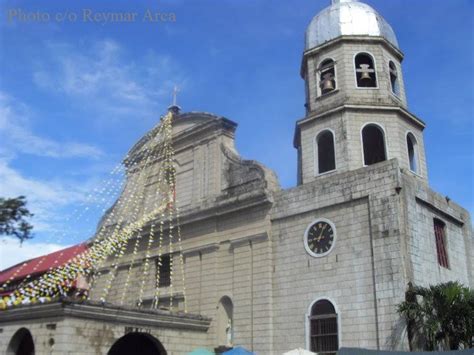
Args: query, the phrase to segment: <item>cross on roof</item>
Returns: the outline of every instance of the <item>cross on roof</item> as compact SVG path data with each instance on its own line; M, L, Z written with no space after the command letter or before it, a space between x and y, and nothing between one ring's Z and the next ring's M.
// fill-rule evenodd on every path
M173 91L172 98L173 96L172 104L173 106L177 106L177 94L179 91L178 87L175 85L173 89Z

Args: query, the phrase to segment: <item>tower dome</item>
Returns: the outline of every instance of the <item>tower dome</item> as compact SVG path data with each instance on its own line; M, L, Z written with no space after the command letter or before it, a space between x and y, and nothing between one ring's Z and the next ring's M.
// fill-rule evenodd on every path
M379 14L372 7L357 0L332 0L332 4L328 7L324 9L313 18L306 31L305 42L305 50L311 49L321 45L340 36L346 35L383 37L398 49L398 41L392 28L384 18Z

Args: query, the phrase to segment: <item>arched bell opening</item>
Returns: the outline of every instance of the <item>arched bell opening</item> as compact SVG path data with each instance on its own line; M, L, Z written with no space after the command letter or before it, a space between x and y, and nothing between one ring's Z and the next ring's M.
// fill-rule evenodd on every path
M330 59L326 59L319 64L318 73L318 78L320 93L322 95L329 93L336 90L336 79L335 64L334 60Z
M112 346L107 355L168 355L164 347L158 339L147 333L133 332L134 333L129 333L118 339Z
M368 124L363 127L361 134L362 136L362 140L364 163L365 166L371 165L379 162L387 160L387 155L385 139L385 135L383 129L379 125L375 124Z
M35 355L35 348L33 338L30 331L25 328L21 328L15 333L10 342L8 346L6 354L9 355Z
M373 57L367 53L360 53L355 56L354 60L356 79L356 83L358 88L377 88L377 82L376 71Z
M332 171L336 169L335 146L334 134L331 130L327 129L319 133L316 137L316 143L315 147L316 155L316 174L321 174Z
M407 143L407 150L410 170L415 173L419 173L419 169L418 146L417 141L414 135L410 132L409 132L406 137Z
M233 338L234 334L233 323L233 305L232 300L227 296L223 296L220 300L217 307L216 326L217 339L218 345L231 346L233 345Z
M390 81L392 93L399 97L400 94L400 89L398 73L397 67L393 61L389 61L389 69Z

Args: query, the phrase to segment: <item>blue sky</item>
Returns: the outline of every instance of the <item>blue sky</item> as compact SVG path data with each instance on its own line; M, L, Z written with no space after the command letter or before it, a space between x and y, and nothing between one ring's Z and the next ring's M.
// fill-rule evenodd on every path
M0 4L0 196L26 195L34 212L35 238L28 247L12 249L11 240L3 239L2 266L8 265L7 254L21 258L80 241L90 236L104 206L112 201L113 196L97 202L94 196L131 146L155 124L170 102L173 84L181 88L178 100L184 111L205 111L217 113L238 122L237 147L244 157L258 160L276 171L284 188L296 185L296 156L292 141L295 121L304 115L304 86L299 74L305 28L316 13L329 4L330 0L247 0L61 1L39 0L20 1L4 0ZM403 68L410 110L426 122L425 141L431 187L474 212L473 184L474 50L473 42L474 2L469 0L366 0L393 25L405 57ZM137 20L129 23L96 23L82 20L83 9L93 12L137 12ZM177 16L175 21L159 22L141 21L147 9ZM76 21L58 21L57 14L77 15ZM49 17L49 22L30 18L37 12Z

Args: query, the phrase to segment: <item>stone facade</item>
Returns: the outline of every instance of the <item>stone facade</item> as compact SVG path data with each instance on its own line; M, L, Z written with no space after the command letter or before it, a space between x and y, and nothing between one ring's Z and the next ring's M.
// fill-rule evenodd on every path
M65 301L58 303L22 307L10 311L2 317L2 323L9 323L8 327L2 327L0 342L2 354L15 354L9 343L19 329L28 329L33 339L35 347L35 354L87 355L96 354L107 354L116 341L130 333L137 332L151 335L159 339L169 354L184 353L191 348L202 347L206 346L206 332L209 326L209 320L199 316L181 315L176 315L163 311L146 312L121 308L107 308L97 304L80 304Z
M163 345L170 354L183 354L197 346L214 347L221 345L227 322L222 320L224 303L231 308L232 342L262 354L279 354L297 347L310 348L310 319L312 306L319 300L329 300L337 313L338 345L376 349L408 349L405 324L396 311L396 305L404 300L408 282L424 286L455 279L470 287L474 286L473 255L474 244L469 213L452 201L430 189L423 140L424 123L408 111L401 65L403 53L384 38L356 35L339 37L304 52L301 73L306 82L307 116L297 121L294 144L299 153L299 185L282 191L273 172L255 161L243 160L235 150L234 139L236 124L225 118L202 112L181 113L176 116L173 129L177 171L177 194L181 211L181 224L184 270L175 267L173 286L160 289L162 304L177 311L183 311L185 299L190 314L199 314L203 318L197 330L172 328L168 324L153 324L150 331ZM113 325L106 319L93 320L78 316L66 316L67 312L57 318L55 354L67 354L61 344L69 341L86 354L104 354L123 333L124 326L142 327L122 317ZM109 212L131 207L119 202L138 198L139 210L125 211L131 218L150 210L158 202L156 168L161 162L157 153L153 165L145 169L139 164L129 171L127 184L119 200ZM129 290L136 290L142 277L148 230L144 230L137 257L132 256L133 241L119 265L107 302L133 309L138 300L136 292L123 292L130 263L133 258ZM0 320L0 350L4 351L14 332L23 326L32 332L39 353L47 354L47 339L52 336L46 325L50 320L25 318L20 321ZM304 237L309 225L321 218L331 221L335 228L334 245L326 256L315 257L306 251ZM386 157L381 161L365 167L362 129L368 124L377 124L383 131ZM356 88L353 57L359 52L370 53L375 60L377 88ZM336 169L321 174L317 171L316 138L321 131L329 129L333 133ZM317 73L319 65L326 57L335 61L336 90L321 96ZM433 224L434 218L444 221L449 268L439 265ZM92 301L100 300L113 260L109 260L101 267L101 274L91 293ZM391 89L389 60L394 62L398 71L399 92L396 96ZM125 163L140 155L151 135L147 135L132 148ZM408 132L416 139L416 169L411 165L407 142ZM155 289L152 271L147 277L144 300L151 301ZM171 254L174 265L179 265L179 254L175 249ZM170 253L169 246L163 246L162 254ZM158 248L153 248L153 258L158 258ZM165 304L172 293L174 304ZM124 222L112 220L111 225ZM100 314L97 307L90 310Z

